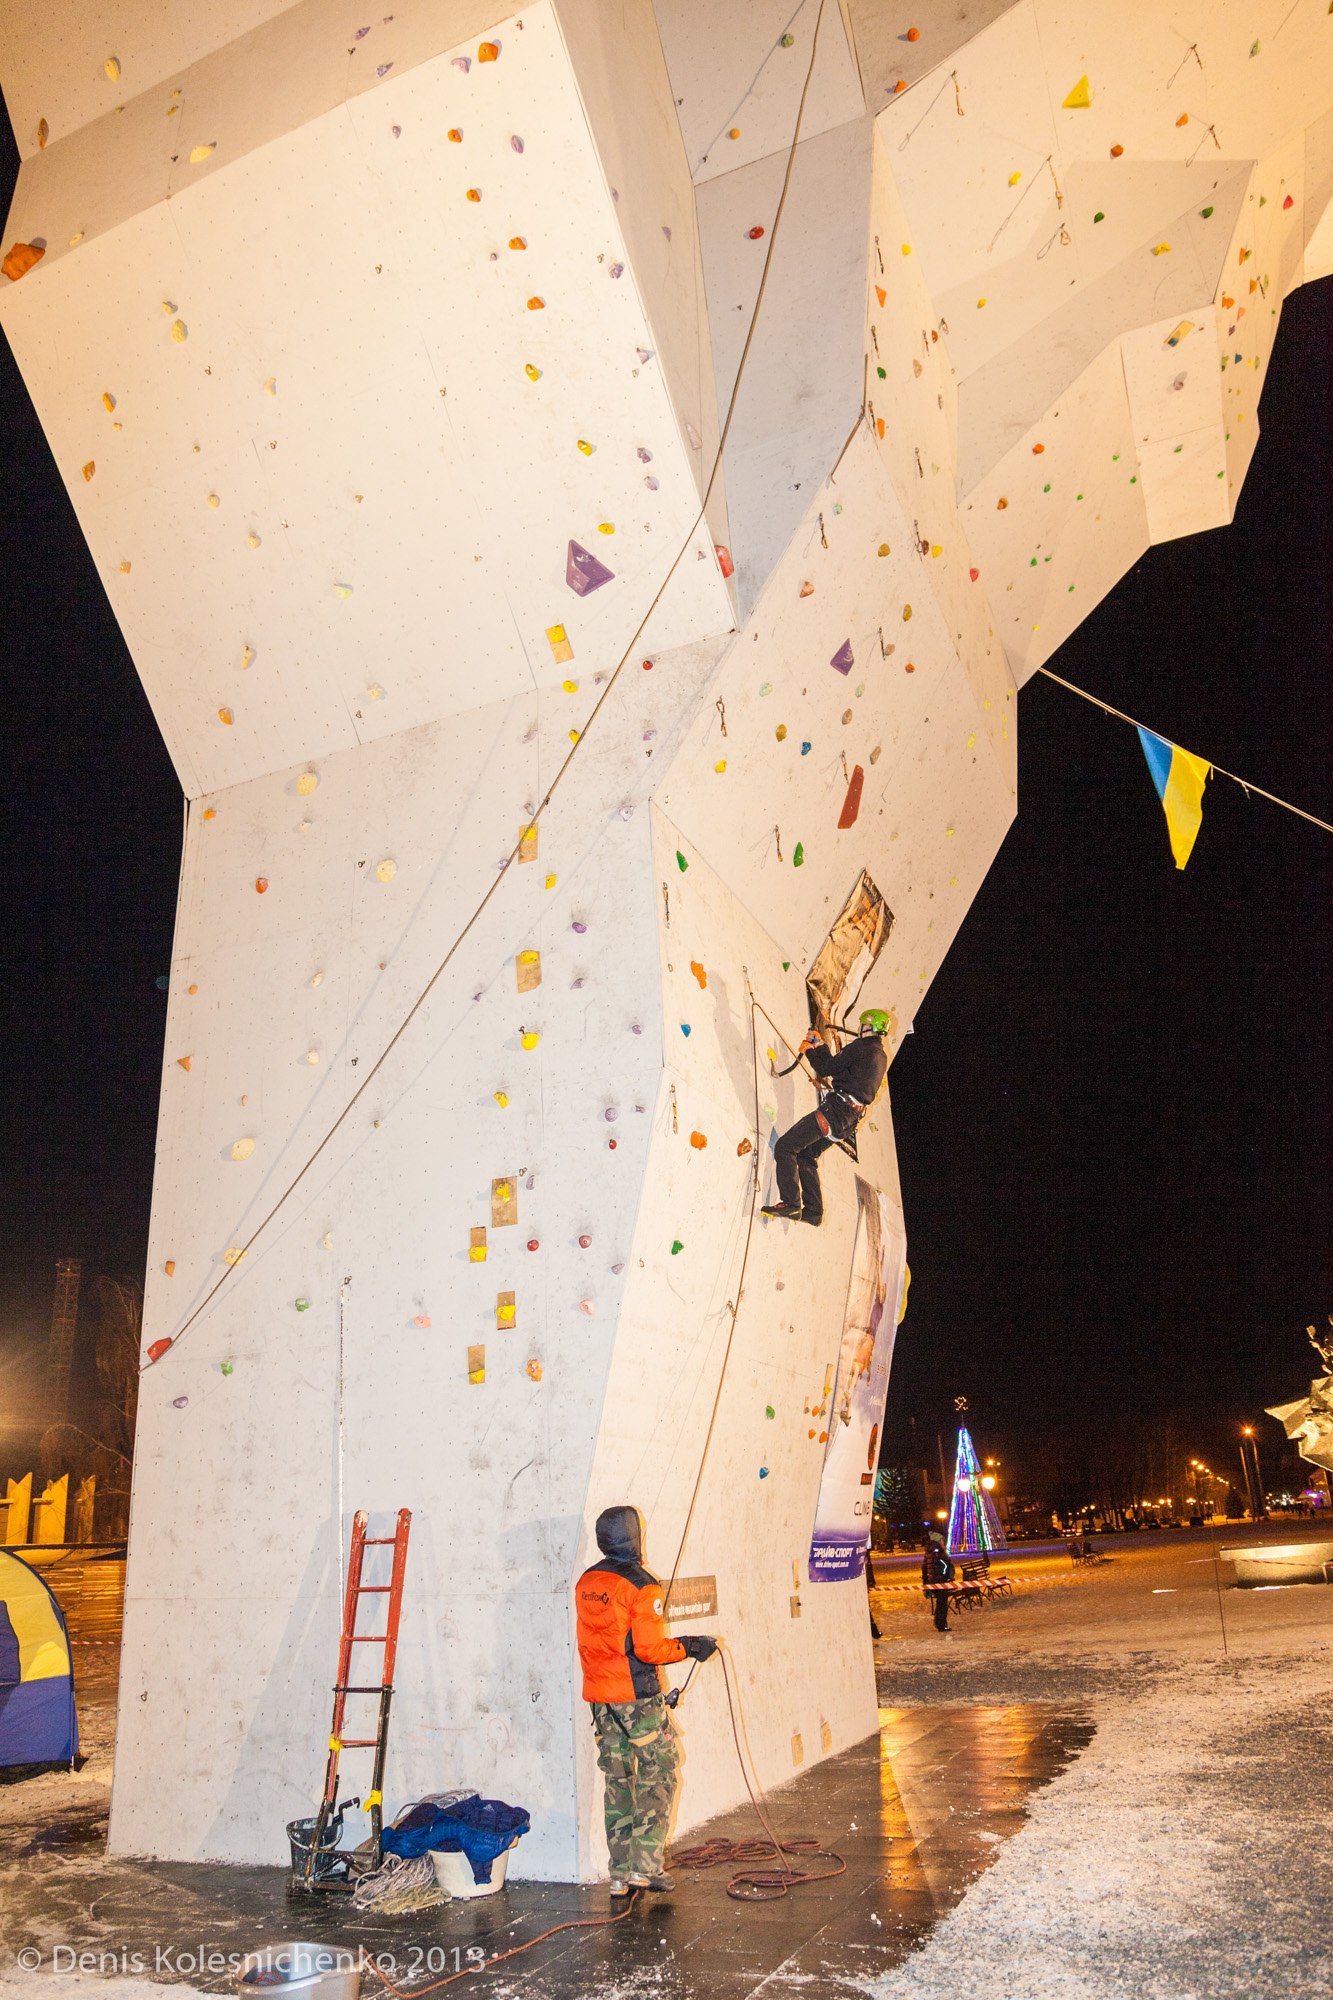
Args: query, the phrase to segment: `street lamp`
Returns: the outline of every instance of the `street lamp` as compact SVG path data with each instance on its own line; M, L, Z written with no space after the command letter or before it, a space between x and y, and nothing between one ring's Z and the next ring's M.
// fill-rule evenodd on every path
M1247 1493L1250 1499L1252 1519L1258 1520L1265 1517L1263 1498L1262 1476L1260 1472L1254 1426L1244 1424L1241 1428L1240 1455ZM1251 1484L1251 1467L1246 1452L1246 1440L1249 1440L1250 1456L1253 1462L1253 1480Z

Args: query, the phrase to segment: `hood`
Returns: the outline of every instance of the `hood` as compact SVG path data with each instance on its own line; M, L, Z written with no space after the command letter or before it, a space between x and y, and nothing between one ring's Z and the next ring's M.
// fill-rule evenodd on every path
M595 1535L598 1547L606 1557L622 1561L642 1562L642 1522L638 1511L630 1505L617 1505L604 1510L598 1517L595 1526Z

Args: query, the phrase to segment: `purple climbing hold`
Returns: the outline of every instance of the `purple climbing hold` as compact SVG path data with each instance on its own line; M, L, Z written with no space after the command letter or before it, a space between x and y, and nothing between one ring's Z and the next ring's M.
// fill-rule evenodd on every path
M355 30L354 38L357 42L363 39L370 33L370 26L368 25Z
M637 455L641 462L646 464L651 462L653 455L651 451L641 446L636 448Z
M522 154L524 151L524 140L517 134L510 135L510 144L513 151L517 154Z
M613 1106L608 1106L604 1112L604 1117L607 1122L612 1123L617 1121L619 1116L618 1109Z
M580 597L584 597L613 579L614 573L589 552L572 539L568 545L566 576L567 585Z
M571 930L578 935L586 934L587 928L586 922L576 919L571 924Z
M377 66L376 72L377 78L383 78L393 67L393 62L387 62Z
M830 663L836 670L845 675L849 674L854 664L854 657L850 639L847 639L832 657Z
M471 63L471 58L463 56L451 58L452 66L465 75L470 71Z
M624 266L622 262L615 262L609 268L609 276L613 279L618 279L622 277L624 272Z
M173 1399L173 1407L180 1410L188 1405L188 1396L181 1396Z

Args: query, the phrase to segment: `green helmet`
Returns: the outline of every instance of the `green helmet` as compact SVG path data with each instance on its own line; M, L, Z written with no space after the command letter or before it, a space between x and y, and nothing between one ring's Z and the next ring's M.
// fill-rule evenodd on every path
M888 1034L890 1025L888 1013L882 1008L871 1007L862 1011L859 1017L860 1028L870 1027L874 1033L881 1035Z

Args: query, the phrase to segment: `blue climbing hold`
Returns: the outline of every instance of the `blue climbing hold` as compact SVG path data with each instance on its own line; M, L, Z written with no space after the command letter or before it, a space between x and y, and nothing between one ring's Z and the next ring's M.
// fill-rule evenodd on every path
M681 1031L684 1036L688 1038L691 1032L691 1025L687 1023L680 1023Z
M803 741L801 747L801 755L804 756L810 753L812 746L811 741Z

